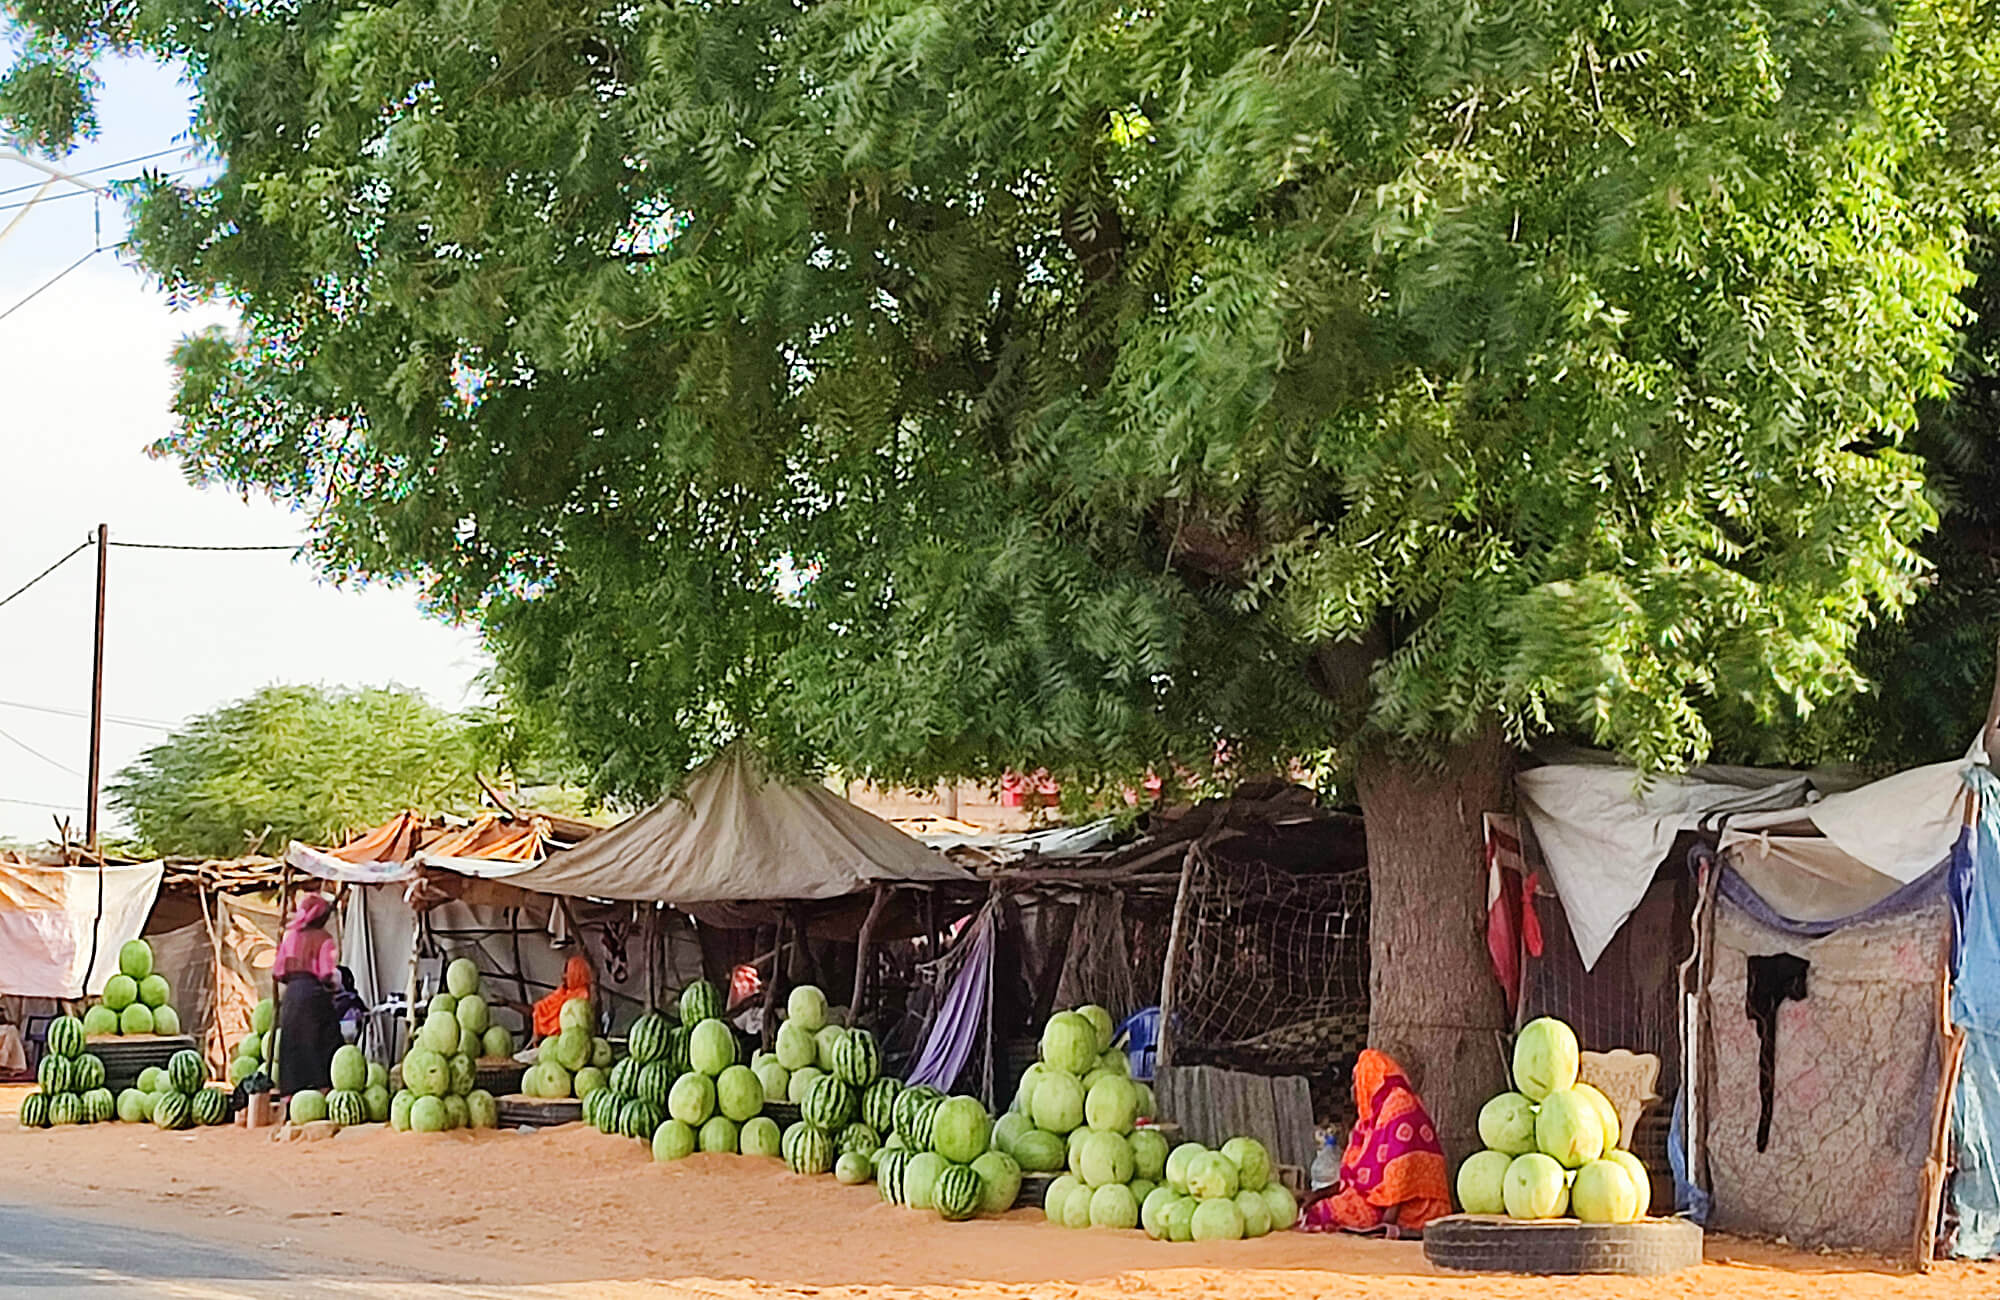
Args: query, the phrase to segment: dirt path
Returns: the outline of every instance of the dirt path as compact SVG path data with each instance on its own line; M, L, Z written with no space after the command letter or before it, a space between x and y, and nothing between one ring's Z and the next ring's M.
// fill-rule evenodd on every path
M124 1124L23 1132L12 1118L23 1088L0 1090L0 1199L135 1229L157 1229L320 1262L529 1294L614 1296L667 1280L675 1293L727 1299L799 1294L937 1299L959 1295L1104 1299L1135 1296L1284 1300L1419 1297L1429 1300L1539 1300L1551 1293L1548 1281L1434 1275L1415 1245L1284 1233L1243 1243L1167 1244L1131 1234L1050 1228L1033 1210L959 1225L880 1204L872 1190L790 1175L777 1161L701 1155L672 1166L655 1165L642 1145L575 1126L545 1132L419 1135L360 1128L321 1143L274 1143L267 1134L228 1128L174 1134ZM1875 1260L1802 1255L1712 1238L1706 1267L1654 1281L1584 1280L1562 1283L1563 1296L1650 1300L1740 1297L1746 1300L1954 1300L2000 1294L2000 1266L1950 1265L1922 1278Z

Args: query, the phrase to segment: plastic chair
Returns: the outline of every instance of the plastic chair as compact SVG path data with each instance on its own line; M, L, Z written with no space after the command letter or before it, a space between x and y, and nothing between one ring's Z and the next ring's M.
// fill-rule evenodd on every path
M1113 1041L1123 1037L1133 1078L1150 1083L1154 1078L1161 1012L1159 1007L1153 1006L1134 1013L1119 1026Z

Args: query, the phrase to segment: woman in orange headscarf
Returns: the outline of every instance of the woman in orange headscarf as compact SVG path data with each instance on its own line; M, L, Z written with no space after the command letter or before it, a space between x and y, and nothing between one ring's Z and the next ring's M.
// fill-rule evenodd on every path
M1446 1166L1433 1124L1400 1067L1384 1053L1371 1049L1362 1051L1354 1072L1354 1094L1358 1117L1342 1162L1338 1182L1310 1197L1303 1209L1302 1229L1309 1231L1373 1231L1388 1228L1390 1235L1419 1234L1426 1224L1451 1213Z
M532 1015L534 1033L537 1038L546 1038L560 1032L560 1018L563 1005L574 998L591 998L594 979L589 963L582 954L572 954L566 962L562 985L534 1005Z

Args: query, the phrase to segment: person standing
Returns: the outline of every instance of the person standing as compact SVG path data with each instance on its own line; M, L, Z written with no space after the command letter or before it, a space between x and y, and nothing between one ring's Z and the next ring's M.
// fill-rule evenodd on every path
M305 1089L329 1089L331 1058L344 1041L334 1000L338 966L337 945L323 923L331 911L328 901L316 893L302 896L277 949L273 973L279 992L279 1027L277 1081L279 1094L287 1097Z

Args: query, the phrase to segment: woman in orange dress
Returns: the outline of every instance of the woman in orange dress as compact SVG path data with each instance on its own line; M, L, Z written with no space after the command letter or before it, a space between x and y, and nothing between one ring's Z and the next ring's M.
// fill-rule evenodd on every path
M594 979L588 960L580 954L573 954L567 959L562 985L533 1005L532 1012L533 1031L537 1038L546 1038L559 1033L561 1011L564 1004L574 998L591 998Z
M1446 1164L1433 1123L1400 1067L1384 1053L1369 1048L1361 1053L1354 1072L1354 1093L1358 1117L1335 1184L1312 1195L1303 1206L1301 1227L1307 1231L1387 1232L1390 1236L1419 1235L1426 1224L1451 1213Z

